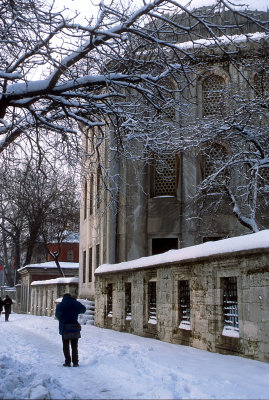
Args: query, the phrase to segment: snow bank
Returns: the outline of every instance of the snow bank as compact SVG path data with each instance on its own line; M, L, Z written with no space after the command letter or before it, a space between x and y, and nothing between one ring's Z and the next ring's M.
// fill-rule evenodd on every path
M213 242L208 242L201 244L176 250L171 250L167 252L153 256L143 257L135 260L114 264L103 264L98 267L95 272L96 275L104 273L128 270L152 266L153 267L162 264L183 261L216 255L260 248L269 248L269 230L265 230L252 234L236 237L221 240Z
M0 343L0 399L93 399L135 399L234 399L268 399L268 364L239 357L211 353L191 347L162 342L157 340L87 325L82 326L81 337L79 341L79 350L80 368L64 368L62 364L64 360L61 337L58 333L58 322L55 318L12 313L8 324L0 317L1 338Z

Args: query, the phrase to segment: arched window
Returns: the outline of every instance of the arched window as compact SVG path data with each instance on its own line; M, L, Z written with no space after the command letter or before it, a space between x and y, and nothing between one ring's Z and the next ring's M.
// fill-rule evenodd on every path
M225 106L225 86L226 86L224 78L220 76L215 74L211 74L203 80L202 85L202 92L203 112L203 116L219 115L223 114Z

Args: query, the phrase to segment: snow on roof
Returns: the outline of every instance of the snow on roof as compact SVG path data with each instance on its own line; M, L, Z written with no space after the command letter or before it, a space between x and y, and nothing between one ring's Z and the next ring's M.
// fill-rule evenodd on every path
M96 275L104 273L125 271L123 270L129 270L152 266L153 267L162 264L170 263L179 261L183 261L227 253L231 253L246 250L262 248L269 248L269 230L264 230L259 232L242 236L225 239L201 244L176 250L171 250L161 254L145 257L130 261L118 263L119 264L103 264L98 267L95 272Z
M34 281L31 283L31 286L51 284L64 284L73 283L77 283L79 282L79 278L73 277L65 278L61 277L59 278L52 279L48 280L44 280Z
M55 261L48 261L43 263L29 264L19 269L17 270L20 271L21 271L27 268L40 268L42 269L57 268ZM61 268L66 269L68 268L73 269L78 269L79 267L79 263L71 262L59 262L61 267Z
M180 49L201 48L205 47L206 48L211 45L217 45L215 44L221 45L247 42L250 41L259 41L262 39L269 39L269 35L263 32L257 32L255 33L249 33L237 35L225 35L220 37L210 38L205 38L186 42L177 44L176 46Z
M62 243L79 243L79 233L75 232L68 232L66 231L64 235L64 240L63 238ZM49 242L52 243L58 243L58 241L57 240L53 241L53 240Z

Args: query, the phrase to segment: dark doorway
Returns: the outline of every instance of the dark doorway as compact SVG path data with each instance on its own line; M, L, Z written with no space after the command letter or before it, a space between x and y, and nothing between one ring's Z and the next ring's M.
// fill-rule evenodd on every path
M152 255L154 255L163 253L172 249L178 249L178 239L176 238L155 238L153 239L152 240Z

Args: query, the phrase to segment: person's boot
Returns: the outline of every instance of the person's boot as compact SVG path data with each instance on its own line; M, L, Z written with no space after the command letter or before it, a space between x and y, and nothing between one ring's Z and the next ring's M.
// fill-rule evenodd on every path
M62 365L65 367L71 367L71 363L69 362L70 363L66 362Z

